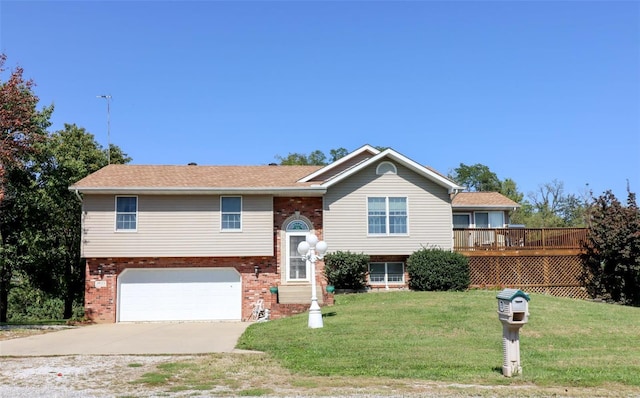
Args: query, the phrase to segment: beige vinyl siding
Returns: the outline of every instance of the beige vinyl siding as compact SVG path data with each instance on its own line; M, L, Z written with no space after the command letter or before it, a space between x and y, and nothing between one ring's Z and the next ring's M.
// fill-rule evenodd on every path
M115 232L115 195L84 195L84 201L82 257L129 257L150 256L163 257L188 256L273 256L273 233L272 196L242 196L242 232L222 232L220 217L220 196L138 195L137 232Z
M452 249L452 213L447 189L438 185L394 162L398 171L397 175L392 174L376 175L377 162L330 188L325 196L324 207L324 237L329 246L330 251L341 251L363 252L370 255L408 255L424 246L428 247L435 246L445 249ZM407 197L408 217L408 235L398 236L368 236L367 197L380 196Z

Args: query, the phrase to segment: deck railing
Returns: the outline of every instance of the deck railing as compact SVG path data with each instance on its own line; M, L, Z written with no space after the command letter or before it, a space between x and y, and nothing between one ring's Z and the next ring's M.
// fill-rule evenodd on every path
M575 249L582 249L582 243L586 238L588 228L454 228L454 251L490 250L510 250L514 251L525 250Z

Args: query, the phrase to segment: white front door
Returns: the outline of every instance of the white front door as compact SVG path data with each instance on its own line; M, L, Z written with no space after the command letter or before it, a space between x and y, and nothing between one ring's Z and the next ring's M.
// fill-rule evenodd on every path
M287 233L286 237L287 241L286 275L287 281L309 281L309 271L307 261L298 253L297 248L300 242L305 240L307 233L294 232L296 233Z

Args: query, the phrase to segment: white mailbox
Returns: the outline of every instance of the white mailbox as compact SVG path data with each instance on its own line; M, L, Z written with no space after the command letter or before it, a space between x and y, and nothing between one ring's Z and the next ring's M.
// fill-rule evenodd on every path
M497 295L498 303L498 310L499 318L503 323L514 324L523 324L527 323L529 314L528 309L528 304L530 297L525 293L518 289L504 289Z
M528 322L529 313L528 304L530 299L529 295L518 289L504 289L497 295L498 303L498 316L503 325L503 375L509 377L522 373L522 369L520 361L519 338L519 329Z

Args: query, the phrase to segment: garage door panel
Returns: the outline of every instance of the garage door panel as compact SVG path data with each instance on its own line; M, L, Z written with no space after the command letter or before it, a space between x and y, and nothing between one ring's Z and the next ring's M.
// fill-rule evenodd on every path
M207 268L208 269L129 269L122 273L119 280L119 321L160 321L183 320L241 320L241 277L234 269Z

